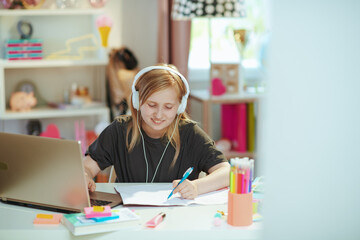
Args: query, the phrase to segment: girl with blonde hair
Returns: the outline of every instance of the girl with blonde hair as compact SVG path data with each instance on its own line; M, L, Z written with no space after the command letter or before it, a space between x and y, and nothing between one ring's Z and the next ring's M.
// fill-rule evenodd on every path
M183 198L192 199L201 194L221 188L229 185L229 164L225 157L215 146L214 142L195 122L191 120L185 112L189 90L188 82L177 70L173 65L162 64L144 68L135 76L132 88L131 105L131 115L120 116L103 131L95 142L88 149L84 163L89 190L94 192L96 185L92 179L102 170L109 166L113 165L117 176L117 182L172 182L174 187L178 184L184 173L188 168L193 167L192 174L175 189L174 194L179 192ZM205 177L199 178L200 171L207 173Z

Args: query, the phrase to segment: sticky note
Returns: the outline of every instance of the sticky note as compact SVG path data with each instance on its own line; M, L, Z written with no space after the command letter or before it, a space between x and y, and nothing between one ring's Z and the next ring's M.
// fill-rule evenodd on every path
M52 219L53 217L53 215L51 214L37 214L36 218L48 219Z
M119 217L119 215L111 215L113 216L105 217L100 217L90 218L96 221L97 222L103 222L111 220L118 219Z
M93 208L93 212L102 212L106 209L102 206L94 206Z
M88 207L84 208L84 210L86 218L106 217L111 216L111 207L109 206L104 206L102 207L96 206L92 207Z
M59 224L61 221L63 215L61 214L37 214L35 220L34 218L33 224Z

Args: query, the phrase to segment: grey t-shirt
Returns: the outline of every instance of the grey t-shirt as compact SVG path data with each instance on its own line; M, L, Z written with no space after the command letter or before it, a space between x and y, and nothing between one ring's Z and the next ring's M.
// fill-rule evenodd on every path
M189 167L194 167L193 171L187 179L192 180L197 179L201 171L207 172L210 168L219 163L228 161L220 151L215 148L214 142L197 124L181 121L179 125L180 139L181 143L179 155L173 168L170 167L175 154L175 150L170 143L167 149L155 175L154 182L171 182L176 179L180 179ZM109 125L90 146L86 154L96 161L102 170L109 166L114 165L115 170L117 177L117 182L146 182L147 167L144 155L143 145L141 140L136 144L133 150L129 152L126 146L126 133L128 124L131 123L131 117L123 117L116 120ZM145 148L148 164L148 183L152 180L162 154L168 141L161 139L154 139L148 136L142 130L144 138ZM128 138L131 139L131 131Z

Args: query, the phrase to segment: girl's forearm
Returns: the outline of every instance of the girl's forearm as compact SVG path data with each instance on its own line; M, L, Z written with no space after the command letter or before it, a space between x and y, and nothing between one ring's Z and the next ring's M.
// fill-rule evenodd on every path
M229 179L230 165L227 163L221 163L221 166L206 176L205 177L194 180L194 182L197 186L197 190L199 195L205 193L229 186Z

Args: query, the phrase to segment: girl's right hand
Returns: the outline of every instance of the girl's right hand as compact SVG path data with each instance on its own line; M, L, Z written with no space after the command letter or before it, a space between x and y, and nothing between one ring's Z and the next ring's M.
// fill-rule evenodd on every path
M87 185L90 192L94 192L96 188L96 185L93 179L89 177L87 173L85 173L86 177Z
M87 155L84 160L84 170L86 178L88 188L90 192L94 192L96 188L96 185L93 179L93 176L96 176L100 171L100 169L96 161L91 158L90 155Z

